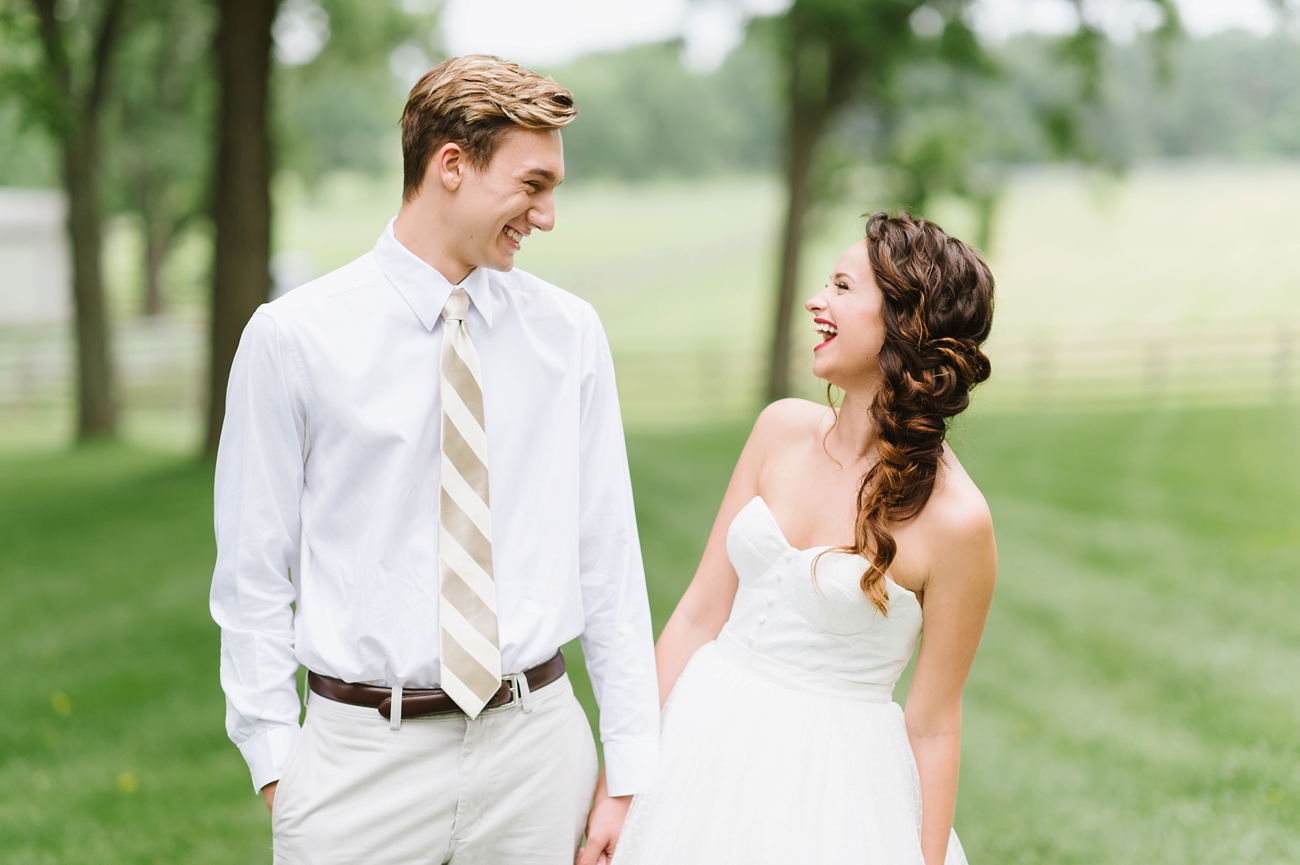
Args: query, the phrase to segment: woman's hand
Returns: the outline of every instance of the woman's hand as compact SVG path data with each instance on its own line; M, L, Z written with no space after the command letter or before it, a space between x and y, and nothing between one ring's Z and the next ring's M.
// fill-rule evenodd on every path
M602 769L598 778L593 806L589 815L586 831L586 844L579 849L575 865L607 865L613 858L620 834L632 800L632 796L608 797L604 770Z

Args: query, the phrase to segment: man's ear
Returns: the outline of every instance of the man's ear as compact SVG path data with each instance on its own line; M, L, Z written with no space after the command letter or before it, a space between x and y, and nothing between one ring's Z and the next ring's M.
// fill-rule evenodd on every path
M465 152L461 146L453 142L447 142L438 149L430 160L428 174L436 175L437 181L447 190L453 192L457 190L463 179L465 171L468 166ZM426 181L434 178L426 177Z

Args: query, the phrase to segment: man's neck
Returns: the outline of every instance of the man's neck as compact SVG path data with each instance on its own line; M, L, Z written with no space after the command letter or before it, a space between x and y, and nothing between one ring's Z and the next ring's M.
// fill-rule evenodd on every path
M465 263L447 249L441 241L448 236L436 210L418 198L413 201L403 202L394 224L394 236L402 246L435 269L453 285L459 284L474 270L473 266Z

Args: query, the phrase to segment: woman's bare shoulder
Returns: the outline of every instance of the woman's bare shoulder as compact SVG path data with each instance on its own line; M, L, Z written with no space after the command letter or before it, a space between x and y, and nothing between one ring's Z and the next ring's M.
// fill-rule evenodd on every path
M918 535L924 546L925 591L930 598L928 611L960 609L962 615L981 620L988 608L997 576L997 551L991 512L983 495L950 448L945 445L943 458L934 490L929 501L917 519ZM949 607L936 599L946 597L960 602L957 607Z
M952 450L945 444L943 457L932 496L921 514L930 530L938 534L944 541L965 544L980 544L992 541L993 531L991 512L984 496Z
M785 444L792 440L798 440L817 433L830 423L834 413L828 406L797 398L786 398L771 403L762 411L755 423L751 437L757 440L774 444Z

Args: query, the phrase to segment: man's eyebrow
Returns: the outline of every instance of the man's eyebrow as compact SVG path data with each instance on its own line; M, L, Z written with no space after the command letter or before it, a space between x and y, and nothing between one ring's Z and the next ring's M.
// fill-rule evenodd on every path
M530 167L525 169L521 172L521 176L534 175L542 178L552 185L558 185L557 175L549 169L538 167Z

